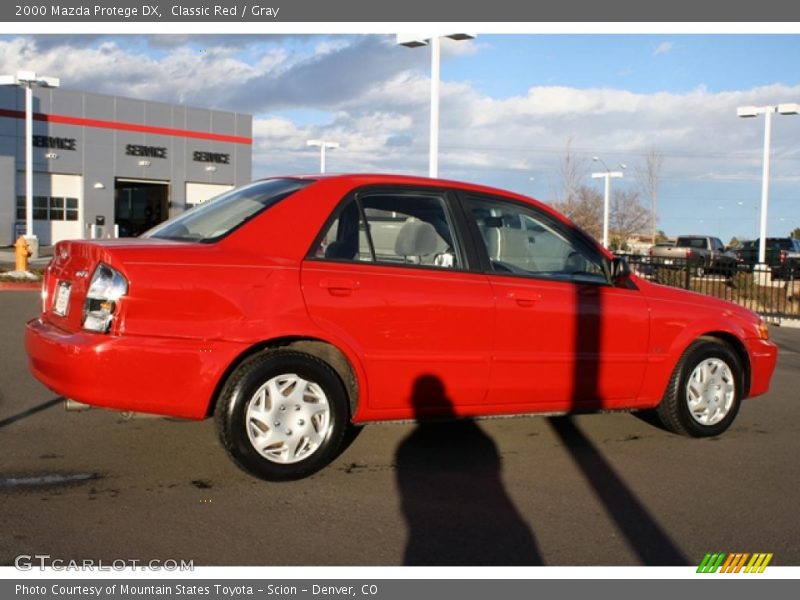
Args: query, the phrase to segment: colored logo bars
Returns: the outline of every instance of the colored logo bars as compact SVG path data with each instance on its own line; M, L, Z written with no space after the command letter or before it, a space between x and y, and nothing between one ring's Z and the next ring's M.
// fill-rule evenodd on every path
M703 573L737 573L741 572L748 573L763 573L773 557L773 553L755 553L751 554L747 553L707 553L698 567L696 573Z

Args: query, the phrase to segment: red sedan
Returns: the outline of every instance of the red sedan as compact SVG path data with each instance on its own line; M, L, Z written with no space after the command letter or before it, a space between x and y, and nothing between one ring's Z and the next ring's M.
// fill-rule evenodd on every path
M767 392L778 354L760 317L736 305L642 280L562 215L529 198L491 188L447 181L384 175L351 176L272 178L238 188L164 223L137 239L60 242L45 276L42 315L27 324L26 346L33 375L57 393L88 405L198 419L214 416L222 443L236 463L254 475L271 480L303 478L328 464L342 448L351 428L370 421L641 409L654 409L668 430L693 436L714 436L729 428L743 399Z

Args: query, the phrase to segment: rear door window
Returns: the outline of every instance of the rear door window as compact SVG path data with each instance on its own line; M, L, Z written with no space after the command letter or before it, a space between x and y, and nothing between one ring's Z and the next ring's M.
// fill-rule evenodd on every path
M444 193L401 190L393 191L366 191L358 193L343 205L312 251L312 257L334 260L354 261L407 266L421 266L433 268L463 269L464 261L448 209Z

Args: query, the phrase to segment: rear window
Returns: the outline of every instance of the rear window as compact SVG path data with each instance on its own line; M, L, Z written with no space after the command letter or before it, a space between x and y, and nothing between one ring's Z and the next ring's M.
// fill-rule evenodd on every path
M694 248L707 248L708 246L706 238L699 237L701 238L678 238L677 243L676 242L677 247Z
M272 179L253 183L224 193L175 217L144 233L141 237L199 242L213 242L223 237L281 200L313 183L313 180L290 179Z
M793 241L788 238L776 238L778 239L767 240L769 246L773 246L778 248L782 250L793 250Z

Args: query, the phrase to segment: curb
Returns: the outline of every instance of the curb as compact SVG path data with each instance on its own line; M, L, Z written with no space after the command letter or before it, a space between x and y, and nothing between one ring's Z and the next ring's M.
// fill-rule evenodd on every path
M41 290L41 282L0 282L0 291L37 291Z

